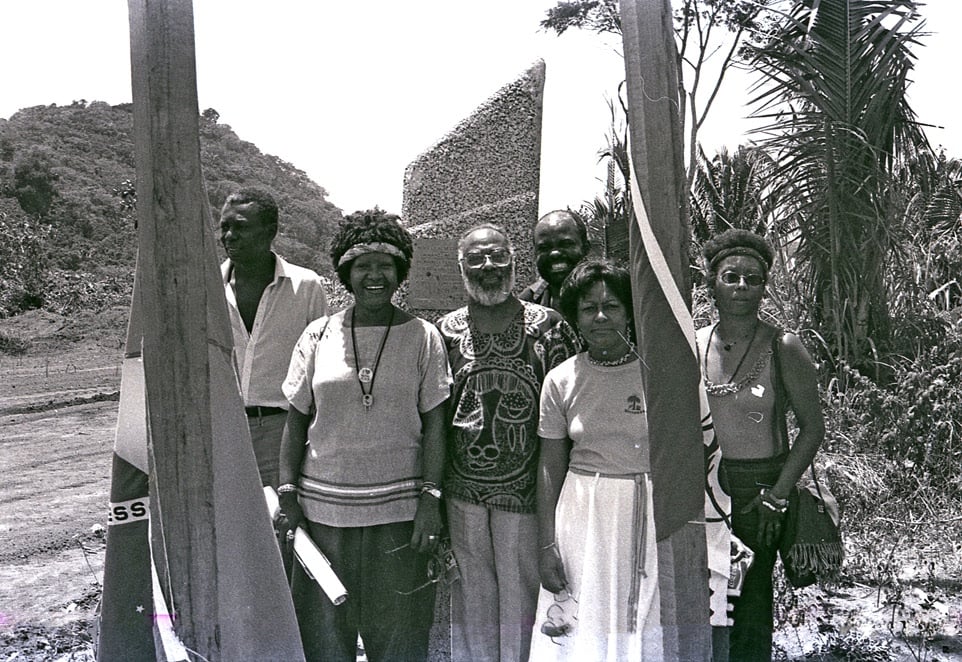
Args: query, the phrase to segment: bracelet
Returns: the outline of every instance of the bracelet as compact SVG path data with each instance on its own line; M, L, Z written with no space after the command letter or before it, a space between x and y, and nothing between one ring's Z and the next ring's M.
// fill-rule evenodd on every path
M781 507L772 504L765 500L761 500L762 505L776 513L781 514L785 513L787 510L787 506Z
M279 486L276 491L278 495L293 493L297 493L297 485L290 483L286 483Z
M760 500L763 505L774 512L781 514L787 511L789 502L788 499L779 499L763 488L760 492Z
M557 547L556 542L552 542L547 545L541 547L542 551L547 550L553 547Z
M775 505L782 507L784 506L787 507L789 503L789 499L785 498L781 499L777 497L765 488L761 488L760 494L763 498L767 498L769 500Z
M431 481L424 481L420 489L420 495L428 494L436 499L440 500L442 497L442 493L435 483Z

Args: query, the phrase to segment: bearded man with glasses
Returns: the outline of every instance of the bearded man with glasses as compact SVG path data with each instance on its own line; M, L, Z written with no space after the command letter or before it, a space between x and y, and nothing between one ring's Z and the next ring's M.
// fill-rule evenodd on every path
M439 319L438 326L444 339L454 379L449 424L444 492L452 547L462 579L451 587L452 660L497 660L511 662L527 660L539 589L536 478L539 450L537 433L540 387L546 373L578 351L575 333L555 310L514 297L515 265L513 246L503 229L486 223L468 230L458 242L458 262L469 304Z

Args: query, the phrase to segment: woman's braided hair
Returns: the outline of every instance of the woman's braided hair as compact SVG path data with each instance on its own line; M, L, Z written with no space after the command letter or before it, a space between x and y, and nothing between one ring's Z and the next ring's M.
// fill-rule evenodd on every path
M350 272L354 259L349 260L339 266L340 258L353 246L364 243L385 243L393 245L400 250L404 257L392 256L397 270L398 283L404 282L408 275L413 254L413 242L411 236L400 224L400 217L375 207L369 210L357 211L344 218L331 242L330 256L340 281L349 292L354 293L350 284Z

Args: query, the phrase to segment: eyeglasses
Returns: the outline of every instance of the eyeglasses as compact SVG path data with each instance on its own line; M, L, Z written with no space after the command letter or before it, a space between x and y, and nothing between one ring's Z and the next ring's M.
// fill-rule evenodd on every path
M578 620L577 614L578 602L571 594L567 586L554 596L554 602L547 607L545 619L541 627L541 632L551 638L552 642L558 645L562 645L554 640L555 638L569 635Z
M720 274L720 280L727 285L737 285L743 280L748 287L758 287L764 285L766 281L765 277L756 273L742 274L732 271L725 271Z
M460 579L460 573L450 545L450 539L446 536L442 536L427 563L427 581L409 591L395 590L399 595L411 595L443 580L447 586ZM395 554L411 546L407 543L391 549L385 550L384 554Z
M473 251L463 254L459 261L469 268L474 269L482 268L489 260L494 267L505 267L511 264L513 257L513 253L506 249L495 249L488 252Z

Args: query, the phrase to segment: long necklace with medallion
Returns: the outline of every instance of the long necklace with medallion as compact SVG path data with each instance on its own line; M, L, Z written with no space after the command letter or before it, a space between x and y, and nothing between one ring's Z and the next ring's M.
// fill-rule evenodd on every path
M360 368L355 328L356 311L352 311L351 318L351 335L355 366L359 385L362 393L362 402L367 412L373 404L373 387L381 357L394 321L395 309L392 304L391 312L387 327L381 340L374 362L373 368L366 367Z

